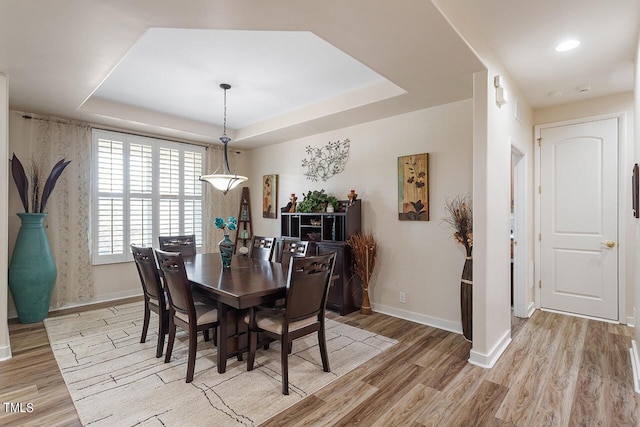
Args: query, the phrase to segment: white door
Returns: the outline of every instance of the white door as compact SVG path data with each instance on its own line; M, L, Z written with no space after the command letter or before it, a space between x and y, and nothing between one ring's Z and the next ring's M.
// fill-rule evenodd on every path
M541 231L541 286L540 299L541 307L618 321L618 225L617 220L618 198L617 180L618 138L618 119L607 119L585 123L541 129L541 197L540 215Z

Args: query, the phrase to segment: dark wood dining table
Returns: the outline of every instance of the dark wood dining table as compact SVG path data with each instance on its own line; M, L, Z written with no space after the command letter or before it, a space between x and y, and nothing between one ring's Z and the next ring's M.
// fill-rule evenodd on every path
M207 294L217 301L219 324L217 332L217 364L219 373L225 373L228 358L236 356L241 359L242 352L246 351L246 325L242 319L245 311L250 307L270 302L285 296L287 272L283 269L282 264L273 262L256 259L241 255L233 257L230 268L222 268L220 253L206 253L184 258L187 276L192 286Z

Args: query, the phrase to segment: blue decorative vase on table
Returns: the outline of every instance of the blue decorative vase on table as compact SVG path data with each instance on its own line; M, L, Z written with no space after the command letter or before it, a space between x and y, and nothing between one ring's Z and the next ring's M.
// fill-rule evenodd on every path
M234 250L234 242L230 239L228 234L224 234L224 238L218 244L223 268L228 268L230 267Z
M57 271L43 223L47 213L17 213L22 222L17 238L9 268L9 286L16 308L21 323L32 323L39 322L47 317L53 288L57 277Z

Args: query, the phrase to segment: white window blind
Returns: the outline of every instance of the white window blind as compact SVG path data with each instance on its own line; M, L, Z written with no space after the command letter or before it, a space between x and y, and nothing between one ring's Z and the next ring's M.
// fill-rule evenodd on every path
M94 159L93 248L93 263L99 264L131 260L130 244L157 247L158 235L196 234L196 247L202 247L202 183L198 178L203 174L204 148L190 145L102 130L93 130Z

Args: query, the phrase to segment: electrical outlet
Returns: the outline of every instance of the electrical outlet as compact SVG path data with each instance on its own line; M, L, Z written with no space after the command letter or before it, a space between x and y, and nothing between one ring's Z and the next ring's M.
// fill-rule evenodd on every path
M400 292L399 295L399 302L402 303L406 303L406 296L405 292Z

